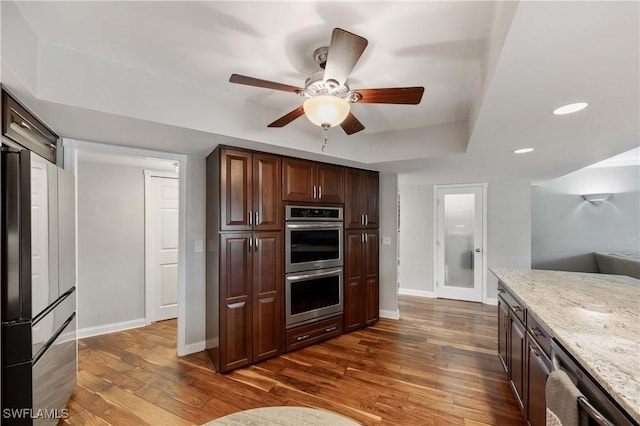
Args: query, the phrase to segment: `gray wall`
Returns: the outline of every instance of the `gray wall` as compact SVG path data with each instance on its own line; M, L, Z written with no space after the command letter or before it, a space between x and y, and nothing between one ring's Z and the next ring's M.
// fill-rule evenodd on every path
M79 162L78 168L78 328L81 329L134 320L145 318L144 269L144 189L143 168L84 162Z
M379 257L380 261L379 269L380 277L380 309L385 316L395 316L398 312L397 283L397 207L398 179L397 174L385 173L380 173L379 204L380 224L379 228L380 236L380 253ZM382 245L383 237L390 237L390 245Z
M507 181L503 182L489 182L487 189L487 259L488 267L514 267L529 268L531 263L531 189L529 181ZM401 215L400 222L400 260L399 275L400 289L403 293L429 297L433 297L434 285L433 278L434 270L433 257L434 237L434 207L433 202L434 186L429 184L421 185L402 184L402 179L399 186ZM487 297L494 300L497 296L497 280L492 273L487 272Z
M640 252L640 174L638 165L612 168L586 168L534 187L532 194L532 267L540 269L548 269L589 272L599 272L593 254L598 251L605 252ZM584 200L581 195L591 193L612 193L611 198L599 205L593 205Z
M185 186L181 186L181 192L184 188L186 207L185 206L186 236L185 259L185 302L178 309L185 309L185 323L186 331L185 342L187 346L187 353L204 349L205 331L205 250L199 253L195 252L194 245L197 240L205 241L205 228L206 172L205 157L192 155L187 157L187 165L185 177Z
M487 194L487 260L489 268L511 267L516 268L530 268L531 264L531 186L529 181L506 181L488 183ZM497 298L497 278L489 271L487 275L487 298Z
M400 244L399 255L400 259L399 270L399 286L403 292L417 295L428 296L432 294L434 290L433 275L434 271L433 258L434 254L433 249L434 236L433 231L434 226L433 185L401 185L399 189L400 199L400 231L399 236Z

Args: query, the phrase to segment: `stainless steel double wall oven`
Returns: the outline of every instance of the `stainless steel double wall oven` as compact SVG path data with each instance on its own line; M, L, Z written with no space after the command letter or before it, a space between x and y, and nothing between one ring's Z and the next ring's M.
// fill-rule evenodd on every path
M285 209L285 270L286 324L288 328L339 315L343 312L343 238L344 230L342 207L324 207L288 205Z

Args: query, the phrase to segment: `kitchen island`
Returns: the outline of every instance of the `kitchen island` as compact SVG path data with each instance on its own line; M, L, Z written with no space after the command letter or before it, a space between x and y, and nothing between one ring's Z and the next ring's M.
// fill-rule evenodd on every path
M562 345L593 378L636 422L640 421L640 280L624 276L539 270L493 269L493 273L498 277L502 286L516 297L525 306L527 311L533 313L554 339Z

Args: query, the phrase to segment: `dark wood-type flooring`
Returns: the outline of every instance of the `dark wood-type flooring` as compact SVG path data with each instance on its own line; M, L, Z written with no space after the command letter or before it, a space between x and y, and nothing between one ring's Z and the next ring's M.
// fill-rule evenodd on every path
M466 302L401 296L400 302L401 319L397 321L382 319L375 325L224 375L213 373L204 352L178 358L176 354L176 320L161 322L142 328L79 340L79 372L78 385L69 403L69 418L60 423L72 425L175 425L200 424L237 411L265 406L288 405L315 407L342 414L366 425L520 425L524 423L497 356L497 307Z

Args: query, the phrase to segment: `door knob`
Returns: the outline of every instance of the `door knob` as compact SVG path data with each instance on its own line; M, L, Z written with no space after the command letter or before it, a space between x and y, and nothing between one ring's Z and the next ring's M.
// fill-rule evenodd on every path
M475 251L475 252L479 252L477 253L481 252L481 249L480 248L476 248Z

